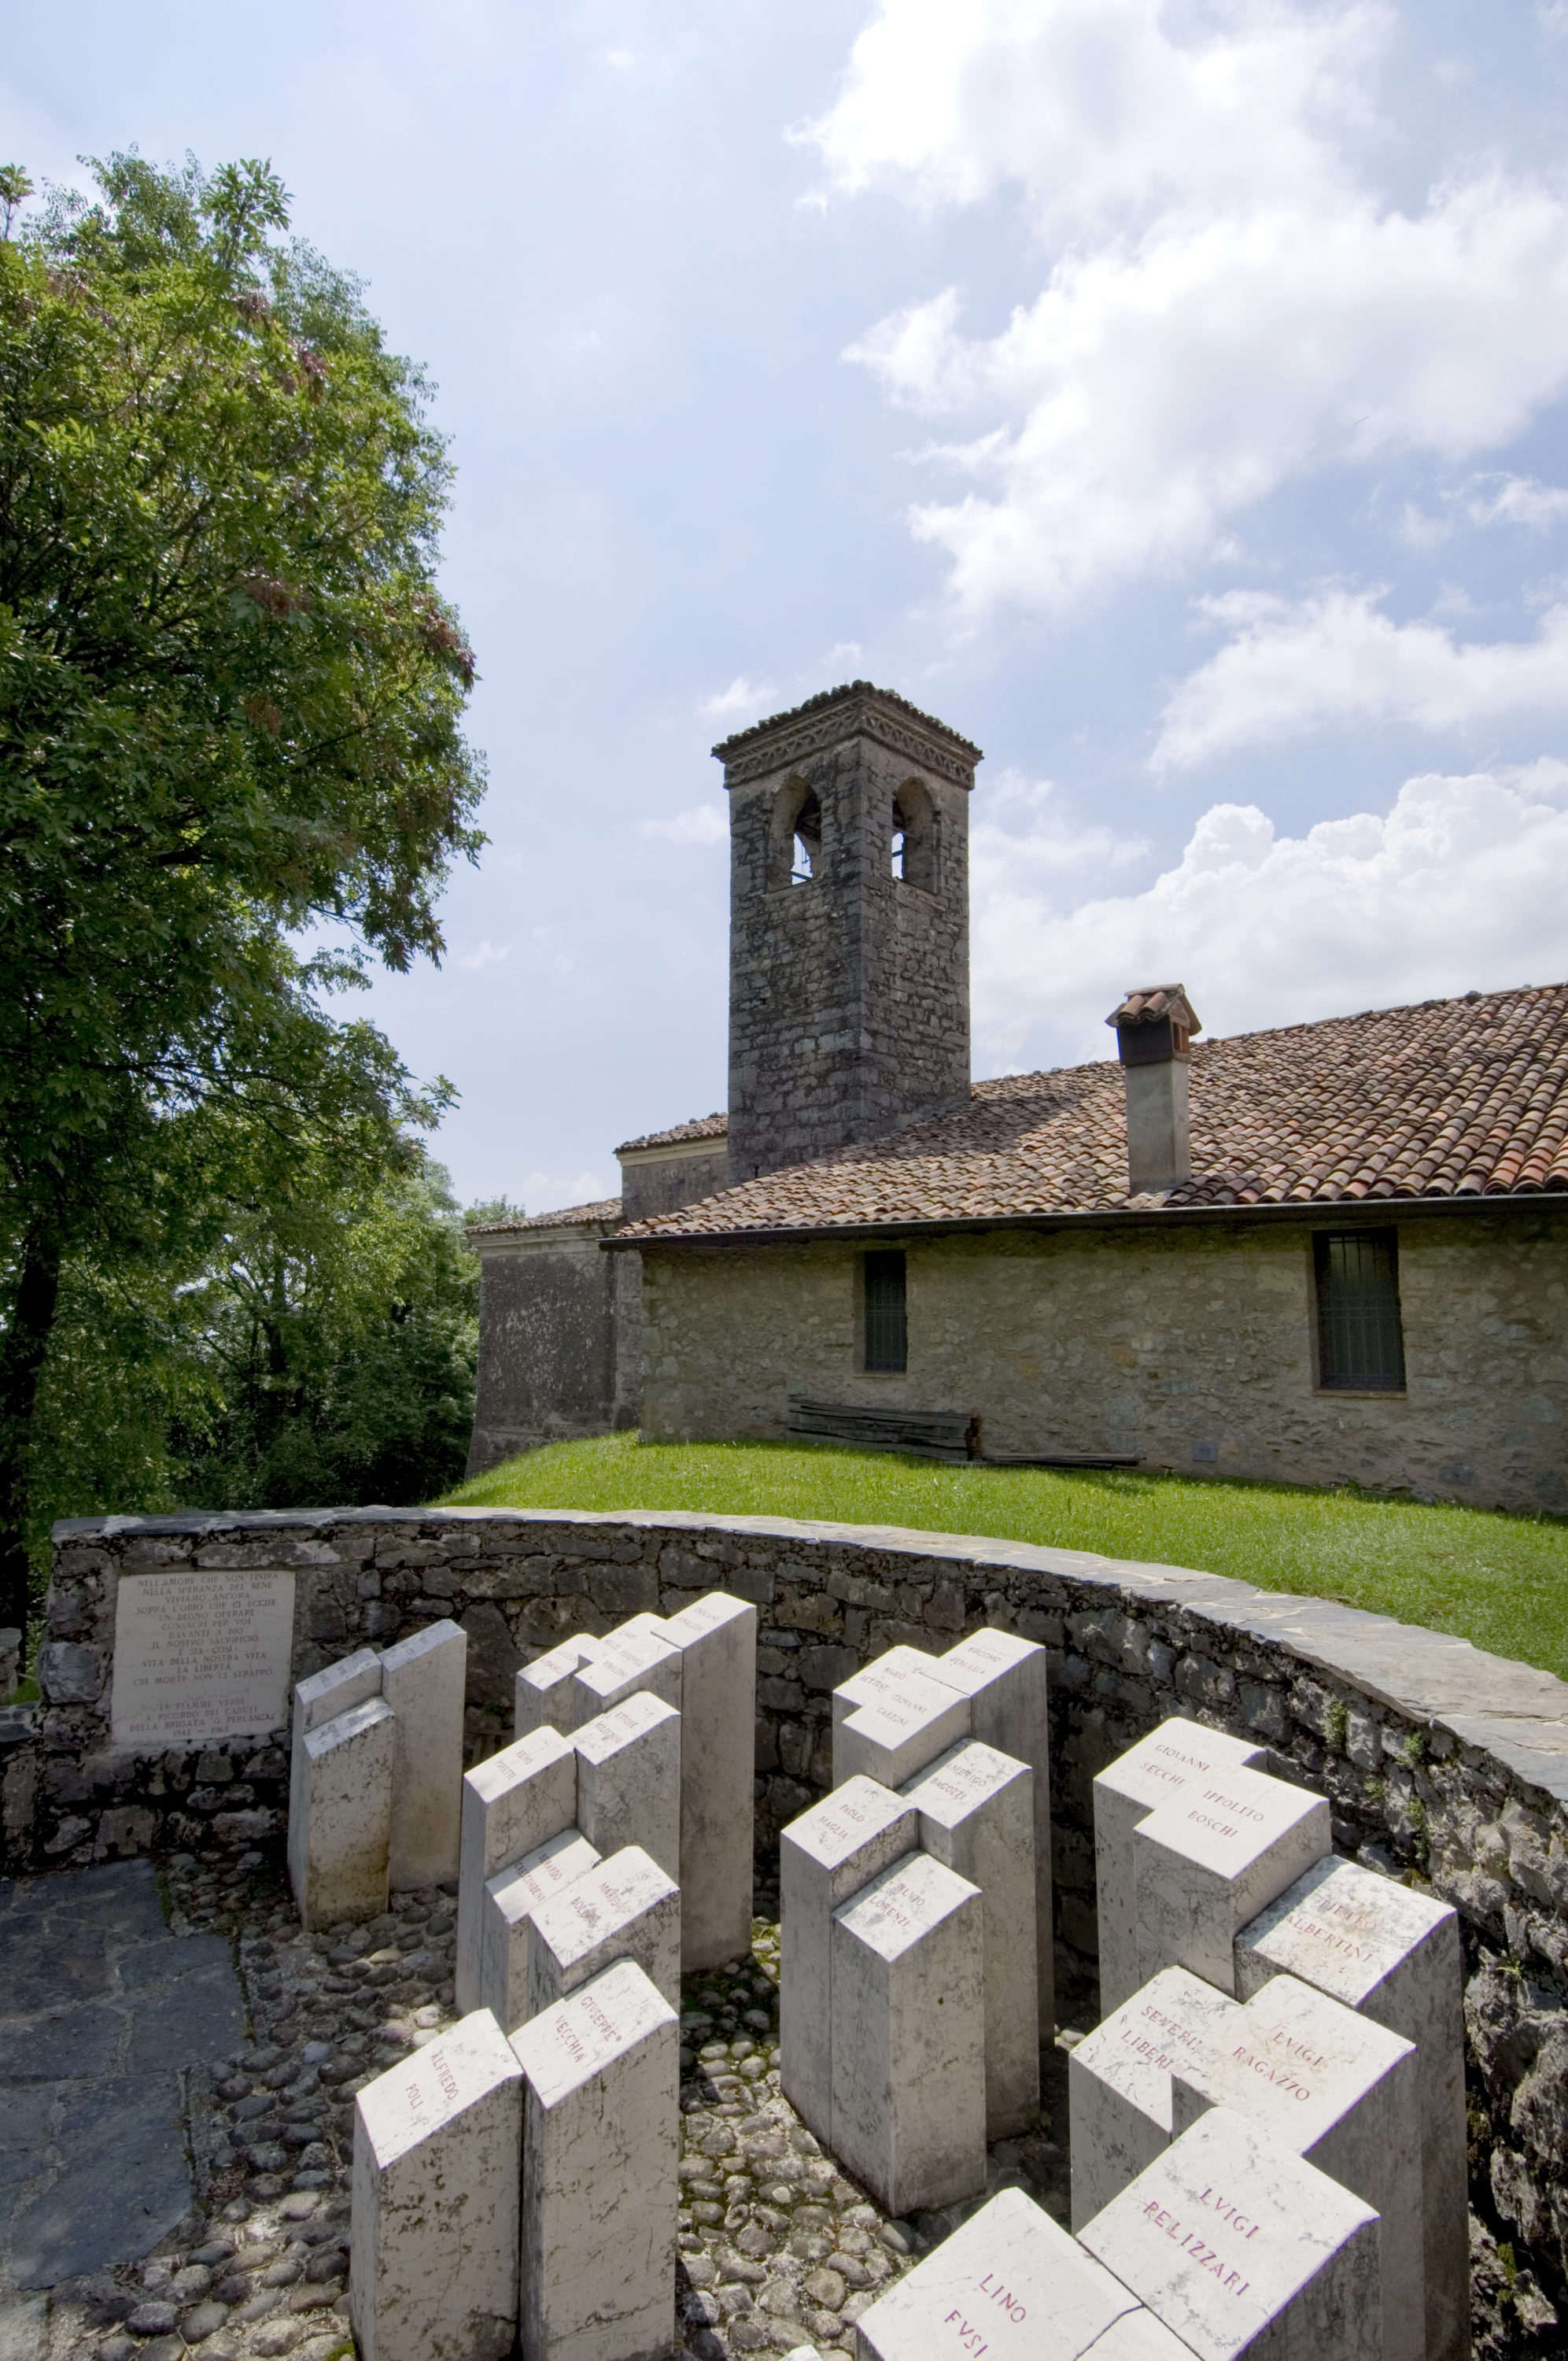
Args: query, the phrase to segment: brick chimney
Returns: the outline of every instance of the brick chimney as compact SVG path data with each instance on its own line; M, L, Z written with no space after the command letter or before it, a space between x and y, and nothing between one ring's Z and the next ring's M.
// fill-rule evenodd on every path
M1189 1113L1189 1041L1203 1028L1181 984L1132 991L1105 1022L1116 1029L1120 1060L1125 1074L1129 1193L1164 1192L1191 1177Z

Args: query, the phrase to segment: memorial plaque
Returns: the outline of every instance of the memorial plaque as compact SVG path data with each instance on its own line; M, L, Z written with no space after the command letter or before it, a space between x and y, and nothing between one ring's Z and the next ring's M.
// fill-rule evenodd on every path
M1264 1748L1174 1716L1110 1764L1093 1782L1100 1988L1102 2016L1122 2006L1146 1979L1139 1973L1134 1861L1134 1830L1153 1811L1187 1795L1194 1785L1239 1767L1266 1768L1267 1756Z
M632 1959L670 2004L678 2008L680 2000L680 1889L640 1847L623 1848L553 1897L541 1903L532 1914L528 1959L528 2016L537 2016L620 1958Z
M1072 2224L1078 2230L1127 2187L1168 2147L1173 2134L1172 2076L1183 2067L1196 2073L1215 2040L1246 2023L1242 2006L1183 1968L1161 1971L1073 2048L1069 2059L1069 2139Z
M672 2348L674 2270L677 2228L676 2164L679 2152L678 2025L674 2010L637 1965L624 1958L529 2022L511 2039L525 2078L522 2191L521 2345L523 2361L625 2361L664 2355Z
M489 2009L508 2035L527 2020L529 1943L535 1909L599 1865L601 1856L575 1828L562 1832L487 1882L481 1940L479 1981L480 2005Z
M931 1664L931 1676L970 1698L972 1739L1029 1766L1032 1772L1035 1842L1036 2013L1039 2041L1048 2045L1055 2034L1054 1941L1052 1891L1047 1659L1044 1647L1007 1632L988 1628L971 1634Z
M749 1951L751 1934L757 1611L754 1605L715 1591L685 1608L663 1625L663 1635L682 1654L681 1872L683 1964L687 1971L723 1964Z
M575 1730L572 1741L577 1758L577 1827L602 1857L631 1845L640 1846L674 1882L681 1882L681 1803L683 1716L649 1691L638 1691Z
M1184 1795L1151 1813L1133 1832L1140 1984L1167 1965L1183 1965L1225 1992L1234 1992L1234 1941L1238 1931L1331 1848L1330 1806L1320 1795L1253 1770L1240 1767L1196 1784Z
M1021 2190L1000 2192L877 2300L856 2323L859 2361L1080 2361L1115 2321L1139 2308L1132 2293Z
M1178 2136L1212 2103L1235 2110L1365 2202L1381 2217L1382 2361L1424 2361L1425 2342L1419 2093L1414 2046L1288 1975L1272 1979L1226 2026L1204 2055L1177 2067L1172 2079L1172 2124Z
M835 1734L844 1720L861 1707L891 1696L911 1676L922 1678L930 1675L937 1658L902 1642L885 1651L883 1654L840 1684L831 1694L832 1725Z
M364 2087L356 2098L353 2163L349 2310L362 2361L500 2360L513 2346L517 2323L522 2075L510 2047L488 2011L473 2013Z
M1082 2244L1202 2361L1236 2361L1243 2355L1266 2355L1268 2361L1379 2361L1382 2346L1377 2216L1371 2208L1238 2114L1215 2107L1079 2234Z
M1287 1971L1416 2045L1420 2092L1427 2361L1463 2361L1469 2346L1466 2134L1461 1946L1456 1913L1435 1899L1344 1860L1319 1861L1244 1929L1236 1943L1236 1990L1248 2000L1275 1975Z
M984 2017L987 2139L993 2140L1025 2129L1037 2115L1039 2098L1039 2037L1036 1963L1036 1834L1031 1767L983 1742L965 1741L940 1758L905 1786L904 1795L920 1812L920 1849L981 1891L983 1907Z
M682 1705L682 1658L680 1650L648 1628L630 1630L620 1627L598 1643L595 1654L572 1676L573 1725L577 1728L638 1691L648 1691L679 1712Z
M573 1680L576 1672L594 1656L601 1642L589 1635L576 1634L539 1656L517 1673L514 1684L514 1740L522 1738L542 1726L569 1734L573 1725Z
M971 1710L969 1699L948 1686L927 1677L911 1675L892 1694L857 1708L835 1730L833 1741L833 1778L836 1788L852 1776L868 1776L890 1787L900 1787L937 1757L971 1735Z
M831 1938L832 2153L894 2216L952 2203L982 2191L986 2176L982 1899L977 1888L927 1855L915 1852L884 1872L833 1915Z
M831 1924L833 1912L879 1872L917 1848L919 1814L896 1793L868 1778L850 1779L784 1828L780 1842L781 1927L780 2038L782 2090L806 2125L822 2143L831 2146Z
M130 1749L193 1749L231 1738L261 1736L287 1726L296 1575L290 1570L162 1571L120 1577L117 1592L111 1714L112 1742Z

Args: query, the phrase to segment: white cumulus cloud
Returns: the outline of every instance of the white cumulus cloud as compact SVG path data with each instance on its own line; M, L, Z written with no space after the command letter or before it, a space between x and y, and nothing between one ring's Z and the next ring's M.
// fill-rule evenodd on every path
M725 689L698 700L696 710L702 718L716 721L727 721L739 725L762 713L777 694L772 681L753 682L743 675L736 676Z
M1280 742L1313 731L1402 723L1432 731L1470 727L1522 713L1568 714L1568 606L1554 606L1541 617L1535 637L1524 642L1460 641L1450 629L1429 620L1398 623L1380 611L1377 593L1336 590L1297 603L1253 593L1233 594L1203 602L1212 619L1240 625L1233 638L1176 689L1165 708L1154 760L1157 769L1181 768L1243 746Z
M941 433L924 456L959 478L957 496L927 498L910 512L914 533L947 552L959 606L976 615L1001 602L1058 608L1092 591L1223 555L1245 511L1300 473L1420 454L1459 464L1504 445L1568 386L1568 204L1554 187L1492 167L1453 180L1404 212L1351 169L1345 130L1369 108L1369 69L1386 17L1372 8L1296 10L1272 0L1234 0L1213 31L1176 33L1177 12L1153 0L886 0L858 44L837 104L809 130L833 188L890 187L923 208L1018 192L1046 244L1045 277L996 334L966 334L961 291L946 288L882 321L850 348L894 401L931 419Z
M1078 901L1051 890L1047 864L1032 856L1030 836L1050 823L1042 808L1011 863L993 846L976 882L974 982L977 1074L1113 1055L1104 1018L1128 987L1181 980L1212 1034L1229 1034L1464 991L1562 980L1568 971L1561 913L1568 897L1568 763L1545 759L1518 772L1418 776L1403 785L1390 810L1317 824L1300 837L1281 836L1256 807L1216 804L1198 822L1179 862L1141 892Z
M645 819L638 824L638 834L646 839L677 844L708 846L729 840L729 816L725 805L704 803L665 818Z

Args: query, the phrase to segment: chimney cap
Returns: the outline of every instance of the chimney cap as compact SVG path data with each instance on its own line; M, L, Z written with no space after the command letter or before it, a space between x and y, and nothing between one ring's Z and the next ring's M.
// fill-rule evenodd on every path
M1121 1004L1104 1022L1119 1031L1169 1021L1189 1036L1200 1034L1204 1028L1181 983L1129 990Z

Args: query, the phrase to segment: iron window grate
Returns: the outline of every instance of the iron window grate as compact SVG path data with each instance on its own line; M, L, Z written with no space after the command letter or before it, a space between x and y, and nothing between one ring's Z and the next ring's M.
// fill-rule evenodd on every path
M902 1251L884 1250L867 1253L864 1257L863 1280L864 1319L864 1368L870 1372L902 1372L906 1369L907 1347L905 1257Z
M1397 1234L1392 1230L1319 1234L1315 1239L1321 1385L1329 1389L1403 1391L1406 1383L1398 1278Z

